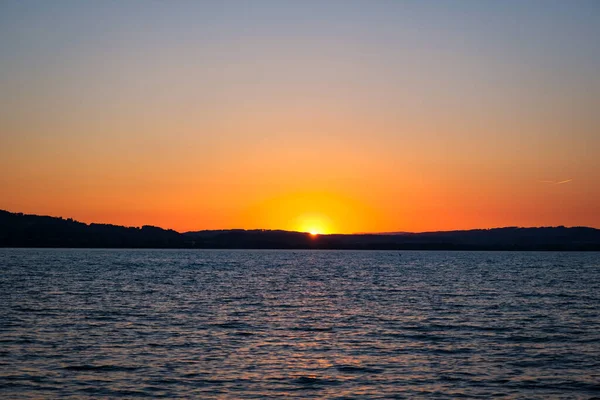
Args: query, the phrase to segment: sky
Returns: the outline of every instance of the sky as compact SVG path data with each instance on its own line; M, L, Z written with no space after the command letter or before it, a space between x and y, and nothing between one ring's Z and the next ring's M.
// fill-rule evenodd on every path
M237 228L279 229L333 233L448 230L509 226L600 226L600 1L351 1L72 1L5 1L0 2L0 209L130 226L155 225L180 231Z

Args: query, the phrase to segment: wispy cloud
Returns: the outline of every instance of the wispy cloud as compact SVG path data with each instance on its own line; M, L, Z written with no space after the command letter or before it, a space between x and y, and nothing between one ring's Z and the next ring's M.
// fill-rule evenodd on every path
M568 180L558 181L546 180L542 180L539 182L555 185L559 185L568 183L572 181L572 179L566 179Z

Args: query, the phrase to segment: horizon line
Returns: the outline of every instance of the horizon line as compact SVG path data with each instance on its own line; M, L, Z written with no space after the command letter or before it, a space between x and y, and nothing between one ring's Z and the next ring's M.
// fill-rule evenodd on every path
M404 235L451 232L487 230L515 228L520 229L562 228L584 228L600 230L600 227L581 225L572 225L570 226L564 225L528 226L506 225L504 226L499 226L483 228L470 228L443 230L411 231L396 231L374 232L331 233L319 233L315 236L348 235L379 235L383 236L388 235ZM166 228L161 226L144 224L140 226L134 226L120 225L111 223L99 222L85 222L69 217L47 215L35 214L31 214L0 209L1 212L26 216L44 217L60 219L88 225L105 225L118 226L126 228L133 228L140 229L144 227L152 227L175 232L179 234L183 234L197 232L236 231L278 231L294 233L311 234L310 232L297 231L284 229L246 228L228 228L204 229L180 231L170 228Z

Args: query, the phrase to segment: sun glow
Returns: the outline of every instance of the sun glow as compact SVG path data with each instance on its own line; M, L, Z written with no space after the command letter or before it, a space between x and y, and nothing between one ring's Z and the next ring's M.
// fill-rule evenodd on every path
M318 235L330 233L331 230L329 218L321 214L315 213L308 213L298 217L298 230L302 232L306 232L314 237Z

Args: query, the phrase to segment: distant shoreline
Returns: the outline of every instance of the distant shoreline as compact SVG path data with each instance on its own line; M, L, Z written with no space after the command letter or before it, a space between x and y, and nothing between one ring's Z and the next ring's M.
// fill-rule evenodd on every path
M563 249L559 250L551 249L501 249L493 248L487 249L483 248L473 249L442 249L431 248L427 249L376 249L354 248L225 248L175 247L47 247L7 246L0 246L0 249L13 250L172 250L203 251L207 250L212 251L288 251L320 251L326 252L331 251L386 252L494 252L498 253L505 252L525 252L568 253L585 252L587 253L600 252L600 247L595 249Z
M194 249L319 250L333 250L438 251L600 251L600 229L585 227L550 227L528 228L511 227L501 228L415 233L377 234L348 234L312 235L308 233L277 230L218 230L181 233L152 226L131 227L103 224L86 224L70 219L15 213L0 210L0 248L42 248L137 249Z

